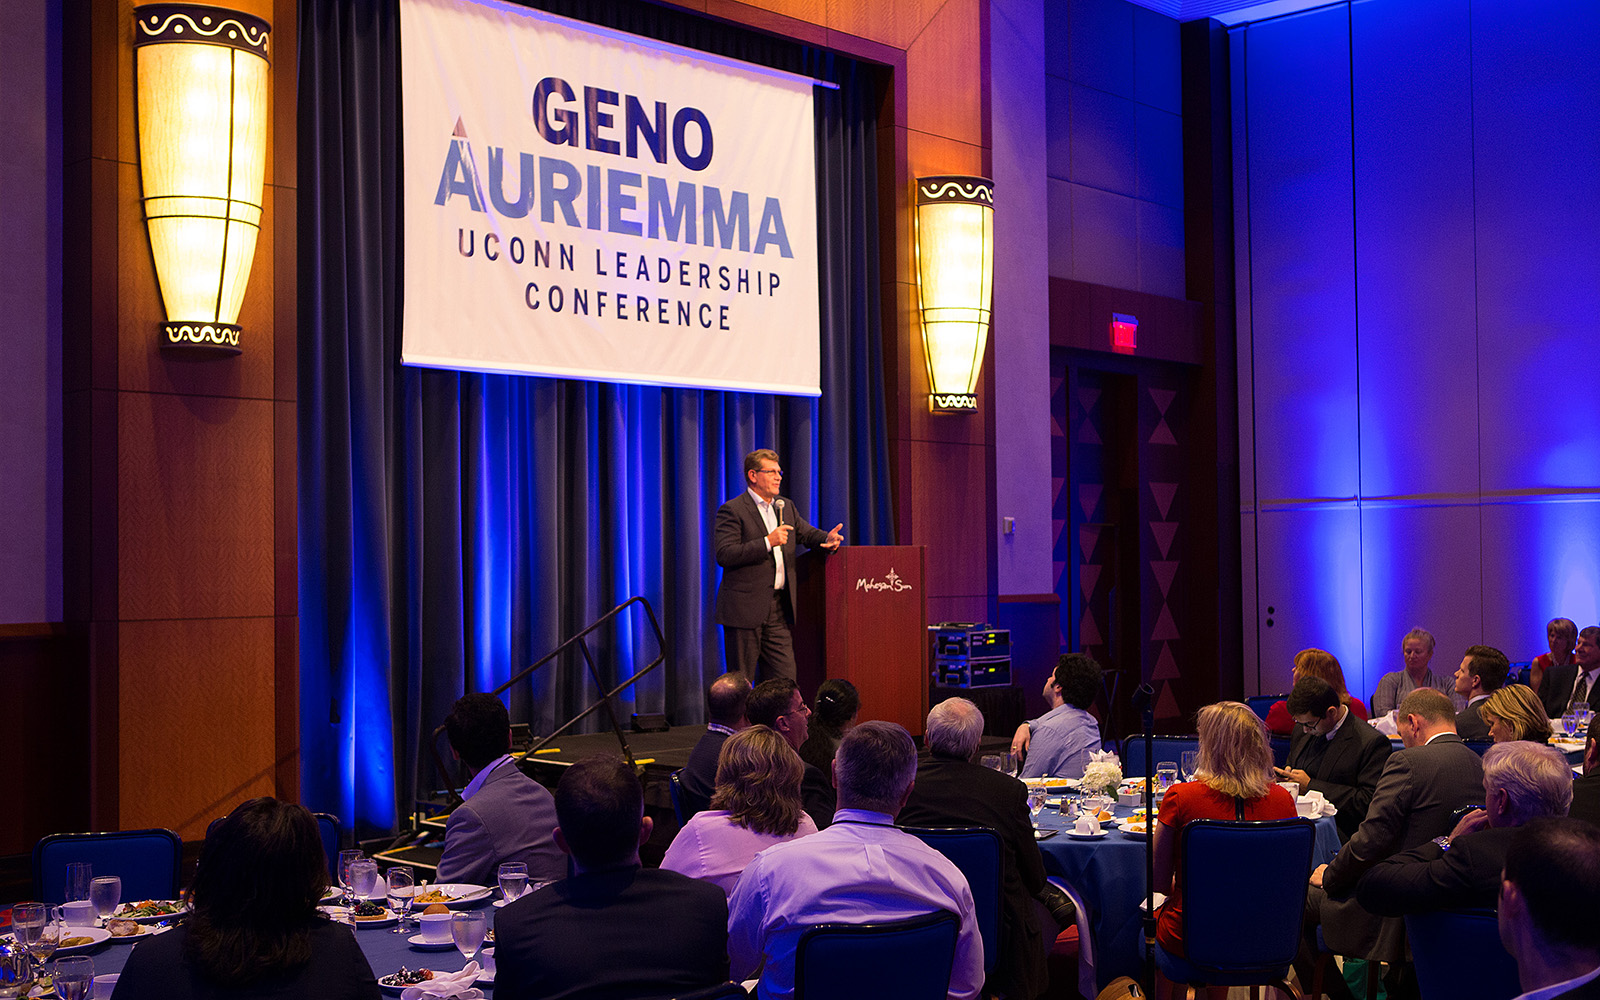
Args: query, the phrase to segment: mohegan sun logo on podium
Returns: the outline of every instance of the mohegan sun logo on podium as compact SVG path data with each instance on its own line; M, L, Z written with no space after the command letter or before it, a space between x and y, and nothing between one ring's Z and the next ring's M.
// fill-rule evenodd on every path
M883 577L877 579L857 578L855 589L859 591L865 591L869 593L885 591L892 592L901 592L914 589L912 585L901 578L892 566Z

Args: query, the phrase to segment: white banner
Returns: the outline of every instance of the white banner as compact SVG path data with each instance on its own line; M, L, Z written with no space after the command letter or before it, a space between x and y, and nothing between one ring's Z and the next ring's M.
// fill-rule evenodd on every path
M623 34L507 4L461 0L401 0L404 163L404 282L403 359L406 364L638 383L820 395L820 372L812 83L809 79Z

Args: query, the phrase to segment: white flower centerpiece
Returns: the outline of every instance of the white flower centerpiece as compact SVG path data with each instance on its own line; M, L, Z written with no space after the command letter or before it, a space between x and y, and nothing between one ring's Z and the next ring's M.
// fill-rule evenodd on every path
M1087 793L1114 795L1122 779L1122 770L1117 755L1111 751L1091 751L1090 762L1086 767L1080 783L1080 788Z

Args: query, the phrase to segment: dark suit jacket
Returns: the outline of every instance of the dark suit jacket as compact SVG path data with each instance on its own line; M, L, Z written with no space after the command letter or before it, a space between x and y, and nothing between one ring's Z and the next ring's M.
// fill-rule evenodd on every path
M831 825L836 807L836 791L832 783L831 773L805 762L801 788L802 806L804 810L813 820L819 830L824 829Z
M1314 737L1303 729L1295 736L1288 758L1288 767L1306 770L1312 777L1310 788L1323 794L1338 810L1336 821L1341 841L1348 841L1365 817L1385 764L1393 750L1390 740L1371 726L1357 718L1353 712L1348 714L1328 745L1314 772L1301 764Z
M526 862L530 880L554 880L567 875L567 857L552 840L556 817L552 793L521 771L513 761L497 768L474 795L455 809L447 818L443 852L437 870L438 882L461 882L487 886L496 886L499 864L510 861Z
M718 886L667 870L629 867L574 876L523 896L495 913L497 995L509 998L624 1000L675 996L715 985L728 979L726 896Z
M1552 1000L1600 1000L1600 977L1589 982L1555 996Z
M708 728L691 751L688 761L679 773L680 793L687 811L691 814L708 809L711 796L715 789L715 779L721 749L729 734Z
M1491 740L1488 723L1483 720L1480 711L1485 702L1481 700L1470 704L1458 713L1456 723L1457 733L1462 739Z
M998 959L984 994L1000 991L1010 997L1031 998L1039 996L1049 986L1044 947L1032 897L1045 885L1045 872L1039 847L1033 835L1025 785L1001 772L965 761L924 754L920 758L911 797L896 819L903 826L982 826L997 830L1002 841L1002 909Z
M1571 817L1582 819L1600 827L1600 772L1585 774L1575 779L1573 786L1573 795L1569 813Z
M713 532L716 560L724 572L717 592L715 618L717 624L739 628L756 628L764 622L770 610L775 570L775 558L764 542L768 533L755 500L748 489L721 505L715 513ZM807 523L796 505L785 496L781 520L795 528L783 548L785 567L785 590L796 613L794 575L798 542L814 548L826 541L827 533Z
M1365 910L1381 916L1397 916L1445 909L1496 908L1506 852L1516 828L1487 828L1454 839L1448 852L1431 842L1381 861L1362 876L1357 887L1357 899Z
M1329 897L1336 900L1352 895L1361 876L1380 861L1449 833L1454 824L1453 813L1462 806L1484 802L1482 759L1454 734L1446 733L1427 745L1398 750L1389 756L1363 822L1324 873L1323 885Z
M1574 662L1552 668L1546 675L1543 682L1543 699L1547 714L1556 724L1554 728L1559 728L1560 718L1564 715L1576 681L1578 665ZM1588 703L1591 708L1600 711L1600 677L1589 690Z

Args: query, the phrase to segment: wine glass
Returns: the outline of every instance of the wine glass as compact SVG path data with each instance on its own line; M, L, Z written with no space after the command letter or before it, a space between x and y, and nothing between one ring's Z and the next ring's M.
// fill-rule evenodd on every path
M1027 798L1028 808L1036 826L1037 818L1042 810L1046 796L1043 787L1029 788Z
M414 875L410 867L398 866L389 869L387 881L387 891L389 906L397 914L398 920L392 933L404 933L415 893Z
M13 936L18 945L29 955L38 940L42 937L47 917L47 907L42 903L24 902L13 905L11 919Z
M60 908L46 906L44 910L44 917L42 927L36 937L27 947L28 953L41 971L54 955L62 937L62 914Z
M482 946L487 932L487 917L482 909L457 911L452 914L451 926L452 938L457 949L466 961L471 961Z
M92 959L88 955L61 957L54 962L53 980L55 991L62 1000L84 1000L88 995L94 976L94 967Z
M498 882L504 901L508 903L520 897L528 888L528 879L527 864L519 862L508 862L500 865L498 869Z
M365 858L361 850L341 850L338 856L337 865L337 871L339 883L345 902L349 903L351 895L350 865Z
M1560 720L1563 732L1570 738L1574 735L1577 729L1577 718L1575 712L1569 711L1562 715Z
M353 905L358 905L367 900L376 887L378 876L378 866L375 861L362 859L352 862L349 867L349 887L354 895Z
M89 898L102 922L113 915L118 906L122 889L120 876L98 876L91 879Z
M1184 781L1194 781L1198 768L1198 750L1184 750L1181 755L1180 766Z

